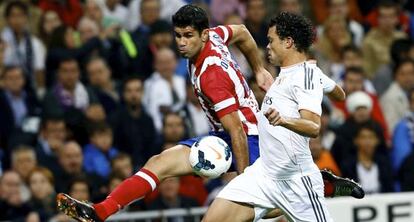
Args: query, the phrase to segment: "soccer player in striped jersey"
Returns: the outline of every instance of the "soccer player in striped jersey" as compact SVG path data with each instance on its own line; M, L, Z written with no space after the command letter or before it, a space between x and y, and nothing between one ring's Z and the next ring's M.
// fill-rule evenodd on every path
M188 69L193 88L204 111L209 120L212 130L210 134L222 138L231 146L235 162L235 169L239 174L259 157L257 120L256 115L259 111L257 102L237 64L232 58L227 46L233 43L243 52L256 76L258 84L266 91L273 82L272 76L265 70L259 56L257 46L247 29L242 25L221 26L210 28L207 15L201 8L191 5L186 5L179 9L173 18L175 37L179 52L183 57L188 58ZM189 161L190 147L200 138L193 138L181 142L176 146L150 158L141 170L123 182L102 202L91 206L80 202L66 195L60 194L58 198L58 204L61 210L67 214L81 221L102 221L136 199L142 198L154 190L161 181L168 177L185 175L193 173Z

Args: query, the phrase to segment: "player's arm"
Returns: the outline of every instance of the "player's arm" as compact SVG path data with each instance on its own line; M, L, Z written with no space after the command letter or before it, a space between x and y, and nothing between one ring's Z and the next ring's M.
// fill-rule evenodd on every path
M343 91L342 87L337 84L336 84L334 88L331 92L328 92L326 93L328 97L332 100L337 101L344 101L346 97L344 90Z
M315 138L319 135L320 127L321 123L319 115L312 112L304 109L300 110L300 118L290 118L282 117L278 111L273 108L269 108L265 113L265 115L269 121L270 124L276 126L281 126L293 131L301 135L309 137Z
M235 156L237 165L237 171L240 175L247 166L248 166L249 162L249 154L248 150L247 137L245 133L240 119L238 115L237 110L221 117L220 120L224 128L229 134L231 138L232 148L233 155Z
M235 44L241 51L246 58L252 70L255 75L257 82L259 86L262 90L267 91L270 87L274 80L270 73L265 69L256 43L248 30L245 25L230 25L230 27L232 34L229 44Z
M324 93L332 100L337 101L344 101L346 96L344 91L341 86L337 84L331 79L327 76L325 74L321 73L321 81L323 88Z

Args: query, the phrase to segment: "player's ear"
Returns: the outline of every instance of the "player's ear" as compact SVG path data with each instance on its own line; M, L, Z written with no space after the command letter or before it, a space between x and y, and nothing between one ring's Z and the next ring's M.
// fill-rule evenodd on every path
M201 33L201 38L203 42L207 42L208 40L208 36L209 38L208 33L209 33L208 29L204 29Z
M286 49L287 48L295 47L294 46L294 41L291 37L287 37L284 42L285 42Z

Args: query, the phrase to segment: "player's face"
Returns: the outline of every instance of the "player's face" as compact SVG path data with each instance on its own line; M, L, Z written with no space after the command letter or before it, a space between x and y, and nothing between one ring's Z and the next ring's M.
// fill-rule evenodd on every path
M190 26L188 26L183 28L181 27L176 27L174 28L175 38L178 48L179 52L182 56L191 60L196 58L200 52L205 43L208 39L208 31L207 29L205 30L200 34L197 30Z
M283 44L276 32L276 27L273 27L269 28L267 37L269 42L266 48L267 50L267 57L269 61L272 65L280 65L280 53L282 48L282 44Z

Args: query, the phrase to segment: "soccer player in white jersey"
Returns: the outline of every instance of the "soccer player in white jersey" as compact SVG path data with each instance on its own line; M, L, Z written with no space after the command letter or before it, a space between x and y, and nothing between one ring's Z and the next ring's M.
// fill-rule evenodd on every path
M275 208L280 208L288 219L290 221L324 222L332 220L327 210L324 197L324 185L320 171L313 161L309 147L309 137L318 137L321 123L321 105L323 94L323 72L313 63L307 62L306 54L313 41L314 36L312 24L302 16L286 12L283 12L270 21L268 33L269 43L267 47L269 60L273 64L282 66L279 75L267 92L262 105L262 111L257 115L260 141L259 139L260 156L255 163L234 179L220 192L203 219L204 222L210 222L257 221Z
M235 163L235 169L239 174L259 157L257 120L258 106L254 96L246 82L236 63L232 58L227 47L229 43L237 45L247 58L256 76L259 85L264 89L268 89L273 81L272 77L264 68L259 56L256 44L244 25L220 26L210 29L207 14L201 8L191 5L185 5L173 17L175 37L180 54L189 59L189 72L193 87L201 105L212 126L211 135L221 137L232 147ZM179 142L179 144L149 159L145 165L136 174L125 180L100 203L89 205L76 200L65 194L58 194L58 206L60 210L78 220L86 222L97 221L102 221L136 199L140 199L151 193L162 180L169 177L192 174L192 169L188 160L191 146L200 138L191 138L191 139ZM335 187L346 187L353 189L356 184L350 183L344 186L340 184ZM332 181L346 181L333 179Z

